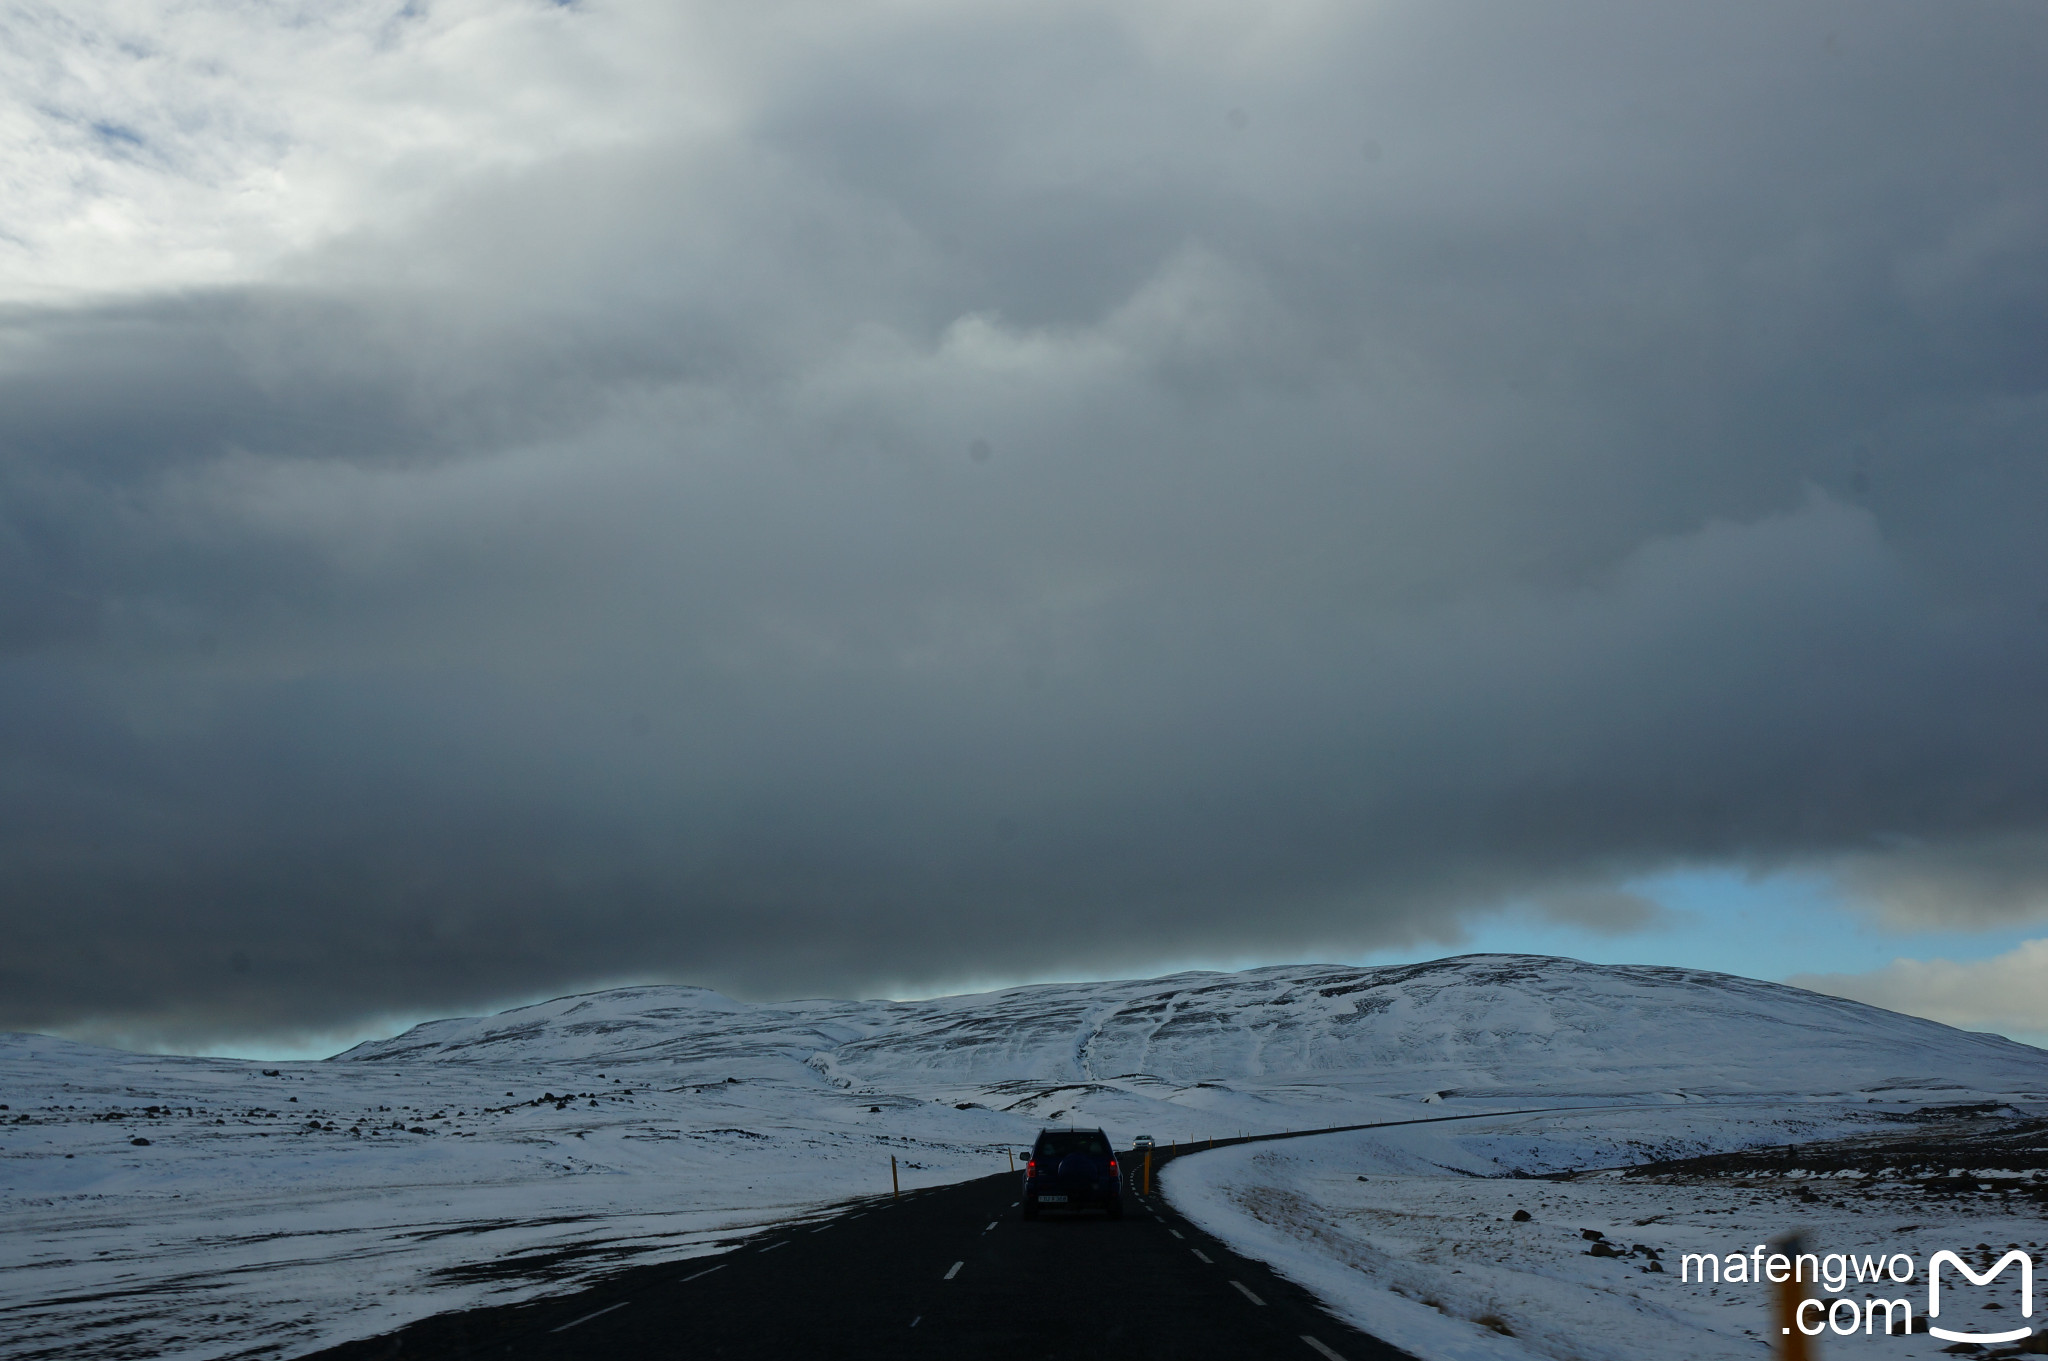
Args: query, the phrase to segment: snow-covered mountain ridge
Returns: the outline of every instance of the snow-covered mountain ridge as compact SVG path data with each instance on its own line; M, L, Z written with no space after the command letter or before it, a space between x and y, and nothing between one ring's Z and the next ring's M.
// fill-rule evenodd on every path
M436 1021L344 1053L334 1062L587 1063L627 1066L795 1061L853 1089L930 1085L1000 1094L1024 1085L1289 1084L1345 1079L1391 1097L1426 1090L1498 1098L1561 1092L1592 1096L1884 1093L1940 1089L2048 1090L2048 1051L1782 985L1702 971L1642 966L1601 966L1543 956L1473 955L1406 966L1301 965L1118 982L1037 985L922 1001L742 1003L698 987L637 987L564 998L487 1017Z

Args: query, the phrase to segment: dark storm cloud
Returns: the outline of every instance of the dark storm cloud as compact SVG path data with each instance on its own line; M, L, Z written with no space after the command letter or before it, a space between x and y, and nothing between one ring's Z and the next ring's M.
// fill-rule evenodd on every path
M1249 38L1142 26L1093 9L902 13L833 42L774 49L740 129L663 138L455 185L423 221L333 244L270 285L8 313L0 355L0 895L9 919L0 1024L185 1037L330 1025L629 977L671 977L764 993L839 992L1250 951L1301 954L1452 934L1458 916L1522 894L1555 919L1627 931L1654 913L1612 884L1672 864L1831 864L1892 913L2038 914L2048 783L2048 553L2038 532L2048 420L2048 203L2038 11L1864 6L1680 11L1439 7L1342 16L1303 10Z

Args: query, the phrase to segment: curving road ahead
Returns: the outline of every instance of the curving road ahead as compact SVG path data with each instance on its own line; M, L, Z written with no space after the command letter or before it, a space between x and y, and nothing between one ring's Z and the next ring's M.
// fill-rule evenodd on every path
M389 1336L318 1352L321 1361L486 1357L530 1361L576 1358L900 1358L1202 1361L1254 1357L1394 1361L1405 1354L1332 1318L1306 1293L1198 1231L1157 1196L1129 1195L1120 1222L1097 1215L1019 1218L1017 1176L1002 1174L951 1186L855 1203L833 1218L766 1235L724 1254L630 1271L578 1295L430 1318ZM1124 1153L1123 1167L1135 1179L1136 1162Z

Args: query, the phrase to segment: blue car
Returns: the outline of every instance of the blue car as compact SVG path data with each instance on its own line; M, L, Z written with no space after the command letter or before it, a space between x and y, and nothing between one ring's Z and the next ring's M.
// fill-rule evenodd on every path
M1122 1217L1120 1169L1107 1134L1101 1130L1069 1130L1042 1130L1024 1169L1021 1210L1024 1219L1036 1218L1041 1208L1067 1210L1100 1209L1113 1219Z

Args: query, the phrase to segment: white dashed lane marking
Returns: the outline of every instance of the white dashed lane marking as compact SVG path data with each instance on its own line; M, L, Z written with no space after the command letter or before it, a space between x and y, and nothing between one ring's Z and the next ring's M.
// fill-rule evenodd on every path
M1169 1228L1168 1232L1178 1239L1184 1237L1179 1231Z
M997 1226L997 1221L991 1221L986 1227L984 1231L985 1232L992 1230Z
M687 1283L703 1277L723 1268L723 1262L720 1265L709 1268L684 1278L681 1283Z
M1258 1296L1240 1282L1233 1280L1229 1283L1245 1296L1253 1305L1264 1306L1265 1302Z
M1301 1340L1328 1361L1344 1361L1344 1358L1318 1339L1310 1335L1301 1335Z
M763 1253L774 1250L782 1246L786 1245L787 1240L782 1240L769 1245L759 1250Z
M1199 1248L1191 1248L1191 1250L1198 1259L1205 1264L1213 1264L1212 1260L1205 1255ZM1239 1288L1244 1289L1241 1285Z
M619 1303L583 1316L549 1330L553 1333L558 1333L575 1327L618 1309L625 1307L631 1301L623 1301Z
M964 1261L956 1261L948 1271L947 1271L942 1279L950 1281L957 1275L964 1265Z

